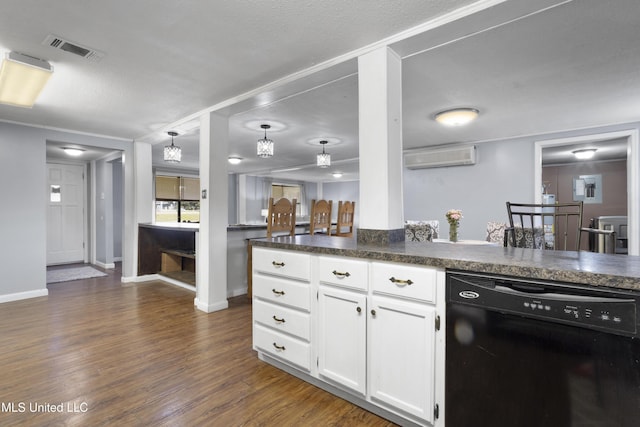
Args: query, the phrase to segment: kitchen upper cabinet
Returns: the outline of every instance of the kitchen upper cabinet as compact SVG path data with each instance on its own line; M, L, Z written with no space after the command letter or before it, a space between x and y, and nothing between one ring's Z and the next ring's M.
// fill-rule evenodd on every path
M320 376L350 389L362 395L366 393L366 296L360 293L320 285L318 295L318 324L319 328L318 341L318 367Z
M370 319L369 325L370 331L368 353L370 357L370 394L372 399L401 410L433 424L435 380L434 382L435 334L435 308L427 305L384 296L373 296L369 313Z

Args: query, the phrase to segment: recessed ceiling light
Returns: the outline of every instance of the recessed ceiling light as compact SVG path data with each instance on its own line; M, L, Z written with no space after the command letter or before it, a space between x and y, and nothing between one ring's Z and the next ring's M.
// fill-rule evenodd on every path
M459 108L438 112L434 117L436 121L442 124L449 126L460 126L465 125L477 118L479 110L472 108Z
M344 175L340 172L336 172L332 173L332 175L334 178L340 178Z
M236 165L241 163L242 159L242 158L234 156L230 156L228 159L229 164Z
M63 147L62 149L64 150L66 154L72 156L76 157L82 155L85 150L83 149L71 147Z
M588 148L586 149L580 149L572 151L572 152L575 156L577 159L584 160L592 158L597 150L598 149L592 148Z

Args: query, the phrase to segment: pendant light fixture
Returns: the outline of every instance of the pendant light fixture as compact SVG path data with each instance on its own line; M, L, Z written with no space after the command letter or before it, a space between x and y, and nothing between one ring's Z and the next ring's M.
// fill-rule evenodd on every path
M329 142L325 140L323 140L319 142L322 146L322 153L318 153L317 156L317 166L322 168L326 168L330 166L331 164L331 157L330 153L326 153L325 150L325 145Z
M168 133L171 137L171 145L164 146L164 161L171 163L179 163L181 160L181 147L174 145L174 137L178 135L178 133L174 131L169 131Z
M266 132L271 126L267 124L263 124L260 126L264 131L264 137L258 140L257 145L257 156L263 158L273 157L274 152L274 144L273 140L267 138Z

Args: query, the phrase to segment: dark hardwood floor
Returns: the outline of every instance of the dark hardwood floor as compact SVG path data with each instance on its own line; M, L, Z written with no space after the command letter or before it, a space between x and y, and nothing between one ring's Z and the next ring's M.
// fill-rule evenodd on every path
M107 425L130 426L142 425L169 426L389 426L394 424L260 361L251 347L251 307L245 295L231 299L229 310L208 314L199 311L193 306L194 293L160 282L125 284L120 283L120 270L116 269L104 277L48 285L50 296L0 304L0 426L96 426Z

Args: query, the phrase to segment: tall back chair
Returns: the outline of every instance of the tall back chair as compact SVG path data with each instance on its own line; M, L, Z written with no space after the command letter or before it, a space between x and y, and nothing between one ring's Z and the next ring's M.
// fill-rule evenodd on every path
M331 223L332 201L320 200L316 201L314 198L311 205L310 234L313 235L318 231L326 230L327 235L331 235Z
M583 202L548 204L522 204L506 202L509 221L509 226L506 230L507 236L504 243L516 247L559 250L580 250L582 224Z
M272 232L287 231L291 237L295 235L296 211L296 198L291 201L285 198L281 198L274 204L273 198L269 198L269 204L267 222L267 237L272 237Z
M347 237L353 237L353 229L355 206L355 201L351 202L349 201L339 201L338 210L337 221L337 225L335 233L336 236Z

